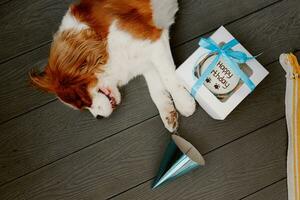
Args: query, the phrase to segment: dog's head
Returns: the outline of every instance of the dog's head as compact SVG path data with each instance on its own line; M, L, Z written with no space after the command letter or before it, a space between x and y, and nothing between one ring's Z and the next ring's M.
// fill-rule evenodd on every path
M101 87L101 81L95 76L102 73L104 69L103 68L107 61L108 57L106 46L106 41L89 29L78 31L71 31L60 32L55 35L51 48L48 63L43 72L31 71L30 76L31 80L34 85L48 92L54 93L63 102L76 109L89 109L95 117L106 117L111 114L116 104L116 102L110 88Z

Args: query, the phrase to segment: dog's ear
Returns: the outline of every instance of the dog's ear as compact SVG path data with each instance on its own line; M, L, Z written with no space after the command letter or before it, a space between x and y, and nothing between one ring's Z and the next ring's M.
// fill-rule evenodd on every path
M45 91L49 92L53 92L53 87L52 82L49 75L48 75L46 71L41 72L35 69L33 69L29 72L29 76L31 84L36 87Z
M81 84L79 83L75 85L72 85L72 87L63 87L62 85L58 88L56 89L56 93L59 98L66 103L70 104L79 109L81 109L85 107L90 107L92 104L92 99L88 91L88 85L84 83Z

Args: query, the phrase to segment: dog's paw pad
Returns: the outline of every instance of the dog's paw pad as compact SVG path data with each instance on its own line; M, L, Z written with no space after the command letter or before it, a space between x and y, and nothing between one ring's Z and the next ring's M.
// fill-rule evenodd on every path
M174 109L173 111L162 114L161 113L162 120L166 129L170 132L175 132L178 128L178 114Z

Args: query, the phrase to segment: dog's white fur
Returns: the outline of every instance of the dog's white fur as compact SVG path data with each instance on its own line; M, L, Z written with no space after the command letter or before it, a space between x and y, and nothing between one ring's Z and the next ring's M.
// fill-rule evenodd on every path
M61 32L65 30L74 29L78 31L85 29L89 28L88 27L87 25L79 21L71 14L70 10L69 9L63 18L60 26L58 31Z
M169 0L165 1L156 0L152 0L153 18L154 22L158 27L163 28L162 36L157 41L153 42L149 40L142 40L134 38L132 35L118 28L115 22L110 26L108 40L108 47L109 59L104 68L105 71L97 75L101 82L91 90L93 102L91 108L88 108L94 116L102 116L107 117L111 114L113 110L112 106L107 97L103 94L98 92L99 88L108 88L111 92L116 101L118 105L121 100L121 96L119 92L118 87L125 85L133 78L139 75L143 75L147 83L151 97L158 109L163 122L166 128L171 132L175 131L178 127L177 114L174 120L171 120L176 112L174 107L173 102L180 113L185 116L190 116L195 111L195 101L178 80L175 73L175 67L171 53L169 43L168 29L174 21L174 15L178 9L177 0ZM58 31L63 31L72 28L78 30L88 28L88 26L78 21L68 12L67 12Z
M151 2L153 13L153 20L156 26L160 28L167 29L174 23L175 19L175 15L178 10L178 4L177 0L151 0Z

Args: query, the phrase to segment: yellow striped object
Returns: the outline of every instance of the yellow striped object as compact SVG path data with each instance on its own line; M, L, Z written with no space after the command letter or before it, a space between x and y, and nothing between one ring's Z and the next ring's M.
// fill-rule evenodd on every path
M291 54L282 54L280 57L280 61L287 74L286 89L286 115L287 125L289 137L288 151L287 166L287 176L288 190L289 200L300 200L300 146L300 68L299 64L295 55Z

